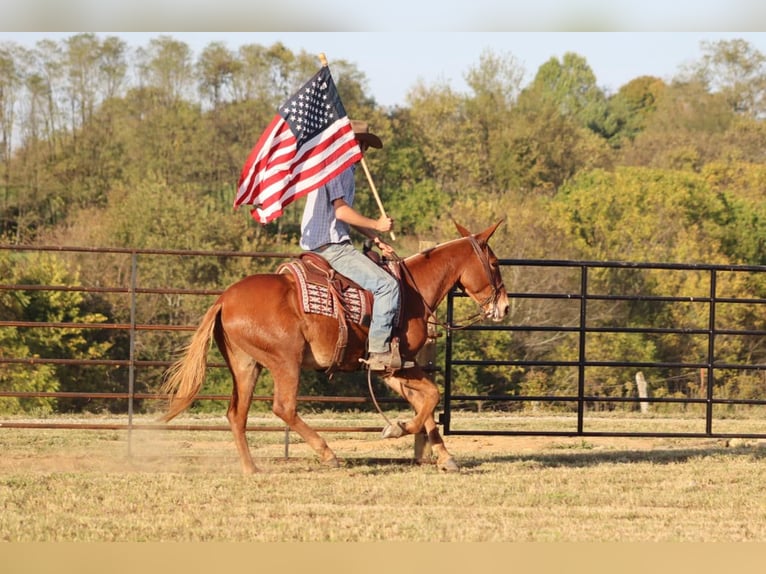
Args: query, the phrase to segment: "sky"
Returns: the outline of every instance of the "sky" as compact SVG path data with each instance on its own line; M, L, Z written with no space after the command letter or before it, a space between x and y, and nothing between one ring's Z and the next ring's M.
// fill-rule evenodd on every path
M702 43L741 38L766 55L766 33L752 32L138 32L97 32L99 36L116 35L124 38L131 47L147 46L151 39L166 34L189 45L196 55L211 42L221 42L234 51L240 45L252 43L268 46L280 41L293 52L326 53L331 70L333 60L343 59L355 64L366 77L368 92L379 105L389 107L405 105L407 95L419 81L429 85L446 83L460 93L468 90L464 79L467 72L479 64L481 53L487 50L496 55L511 55L525 72L523 85L532 80L539 66L553 57L561 59L566 52L573 52L585 58L595 75L599 86L609 93L614 93L627 82L642 75L651 75L667 80L680 72L682 66L699 60L703 56ZM0 42L9 41L31 48L41 39L63 40L77 32L0 32Z
M247 0L111 0L3 0L2 26L9 30L148 30L329 31L405 31L409 32L458 31L607 31L697 31L701 30L742 31L763 29L766 6L761 0L453 0L389 0L363 3L358 0L285 0L269 1Z

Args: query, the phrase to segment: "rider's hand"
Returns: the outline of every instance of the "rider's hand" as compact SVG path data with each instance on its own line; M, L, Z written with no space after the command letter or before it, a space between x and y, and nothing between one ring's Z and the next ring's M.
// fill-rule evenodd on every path
M373 240L375 245L381 252L386 258L392 258L395 256L395 252L394 248L381 239L377 237Z
M376 221L375 230L379 232L386 232L390 231L393 227L393 219L390 217L381 215Z

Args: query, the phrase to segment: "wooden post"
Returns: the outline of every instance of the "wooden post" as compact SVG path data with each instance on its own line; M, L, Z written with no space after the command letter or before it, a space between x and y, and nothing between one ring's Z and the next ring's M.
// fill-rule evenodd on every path
M642 372L638 371L635 376L637 385L638 393L640 398L648 398L647 383ZM640 410L642 414L647 414L649 411L649 403L641 400L640 405Z

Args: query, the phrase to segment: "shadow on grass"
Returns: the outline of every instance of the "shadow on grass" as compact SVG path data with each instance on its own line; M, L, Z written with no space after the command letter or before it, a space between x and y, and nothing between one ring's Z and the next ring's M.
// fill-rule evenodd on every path
M514 454L488 454L480 456L463 455L457 457L458 466L464 470L481 471L483 467L493 464L519 464L532 463L538 466L553 468L557 467L574 468L592 467L602 465L648 463L662 465L684 463L694 459L714 457L735 457L746 456L759 460L766 459L766 449L752 446L729 447L722 445L709 445L692 447L645 450L611 450L571 448L557 452ZM436 469L434 461L421 462L406 457L353 457L340 459L341 469L351 469L379 474L385 474L418 467Z
M485 464L508 463L533 463L546 467L562 467L577 468L611 464L625 464L648 463L661 465L683 463L693 459L713 457L742 456L752 457L760 460L766 458L766 449L749 446L729 447L721 445L712 446L666 449L642 450L580 450L570 449L562 452L518 455L492 455L485 457L464 457L458 461L462 468L479 468Z

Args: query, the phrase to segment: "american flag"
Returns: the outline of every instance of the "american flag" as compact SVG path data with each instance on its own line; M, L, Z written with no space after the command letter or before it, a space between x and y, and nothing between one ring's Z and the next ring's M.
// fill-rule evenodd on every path
M321 186L361 158L361 152L328 67L324 66L316 74L283 104L252 150L242 170L234 204L235 208L243 204L256 206L250 213L255 220L265 224L282 215L284 207Z

